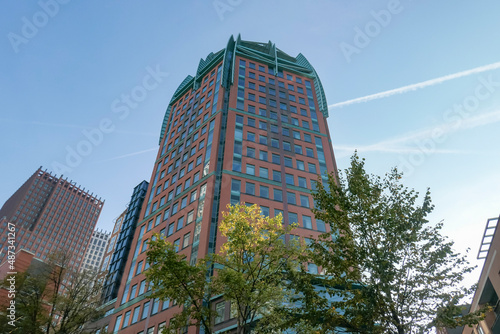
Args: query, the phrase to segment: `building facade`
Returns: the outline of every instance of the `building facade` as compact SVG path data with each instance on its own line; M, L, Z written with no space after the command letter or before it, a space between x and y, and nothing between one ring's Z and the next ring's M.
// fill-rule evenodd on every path
M261 205L264 215L272 216L282 213L285 224L298 223L300 227L287 237L314 238L329 228L311 214L313 199L311 195L320 174L324 180L327 174L337 170L327 124L328 110L325 96L320 80L313 67L301 53L295 58L276 48L275 44L244 41L239 37L230 39L225 48L202 59L194 76L188 75L175 92L167 108L161 130L157 157L124 270L108 329L112 333L156 334L178 310L171 302L150 299L146 280L142 272L147 269L146 255L147 245L154 233L164 234L191 263L220 248L223 241L217 226L227 205L242 202ZM218 328L232 322L228 311L218 317ZM314 273L318 269L312 264L307 270ZM197 333L199 329L189 328L188 333Z
M99 271L108 245L108 240L110 236L110 233L102 230L95 230L92 236L85 254L84 260L81 266L81 270Z
M0 264L5 261L9 252L7 235L8 227L14 225L16 230L15 239L15 250L25 249L34 254L36 258L44 260L52 253L59 251L69 252L74 255L70 263L76 267L80 267L103 205L103 201L87 191L76 185L72 182L52 174L39 168L5 203L0 211Z
M484 321L472 327L466 326L462 329L461 333L468 334L500 334L500 271L500 217L488 219L486 225L484 234L478 254L478 259L485 259L485 260L477 286L470 308L470 312L475 312L487 303L492 307L492 311L488 312Z
M100 271L103 272L108 271L109 267L110 260L115 250L116 242L119 236L124 219L127 211L126 210L115 219L114 224L113 230L110 235L103 257L103 260L101 264Z

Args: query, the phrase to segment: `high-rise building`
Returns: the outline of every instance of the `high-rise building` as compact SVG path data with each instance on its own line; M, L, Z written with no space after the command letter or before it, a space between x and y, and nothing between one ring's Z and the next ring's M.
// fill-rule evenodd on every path
M9 243L7 231L9 226L15 225L16 232L15 237L15 252L24 249L30 251L37 258L44 260L52 253L59 251L71 252L72 256L70 264L79 267L82 261L103 205L103 201L71 181L56 176L39 168L5 203L0 210L0 263L5 261L9 252Z
M108 240L110 236L110 233L102 230L95 230L89 243L87 250L85 254L84 260L81 266L81 270L87 270L96 271L100 270L103 258L108 245Z
M108 243L103 256L103 260L101 264L100 271L104 272L108 270L110 261L113 254L115 250L116 242L119 236L127 210L126 210L115 219L114 223L114 227L109 237Z
M165 235L192 264L222 246L218 224L227 205L242 202L260 205L264 214L272 216L282 213L285 224L298 223L300 227L294 231L294 237L314 238L327 229L324 222L315 219L310 209L313 205L312 194L319 174L326 178L325 172L335 172L336 166L327 124L328 110L325 96L320 80L313 67L302 54L292 57L276 47L272 42L260 43L244 41L239 37L230 39L225 48L201 60L194 76L188 75L174 93L165 114L159 140L159 148L150 182L126 264L109 325L110 332L156 334L177 311L177 307L166 301L150 300L147 284L142 272L147 269L146 256L147 244L155 232ZM218 328L234 324L227 308L218 318ZM317 272L317 267L310 265L309 272ZM188 333L197 333L197 328L189 328Z

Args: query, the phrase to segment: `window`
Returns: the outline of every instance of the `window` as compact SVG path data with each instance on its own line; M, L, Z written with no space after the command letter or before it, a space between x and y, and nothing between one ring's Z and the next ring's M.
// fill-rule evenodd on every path
M119 328L122 317L122 315L119 315L116 319L115 327L114 328L114 332L116 332L117 333L120 327Z
M259 121L259 129L267 130L267 123L263 121Z
M289 223L290 225L293 224L298 224L298 215L295 213L289 212L288 215L289 219Z
M303 161L299 160L296 160L297 168L298 169L303 171L305 170L305 166Z
M281 172L279 171L273 170L273 181L281 182Z
M247 156L251 158L255 158L255 149L253 148L247 147Z
M182 248L185 248L189 246L190 237L190 233L188 233L184 235L183 239Z
M281 161L280 156L281 155L275 154L273 152L272 157L272 163L277 164L279 165Z
M247 122L248 126L255 127L255 119L251 118L247 118Z
M270 212L269 207L261 206L261 211L263 216L264 215L265 217L269 217L270 216Z
M141 320L146 318L148 316L150 301L149 301L145 303L144 302L143 310L141 318Z
M180 251L179 250L180 244L180 239L176 239L178 240L175 240L173 244L176 252Z
M195 191L191 192L190 199L190 203L194 202L197 198L197 190L193 190Z
M255 134L251 132L247 132L247 140L253 142L255 142Z
M137 265L135 275L141 274L140 273L142 269L143 263L143 261L140 261Z
M277 139L271 139L271 146L275 148L279 148L279 140Z
M269 187L261 185L260 186L260 197L267 198L268 200L269 196Z
M304 207L309 207L309 197L306 195L300 195L300 205Z
M304 133L304 141L307 142L312 143L311 135L309 134Z
M260 177L268 179L269 177L268 173L268 169L264 167L259 167L259 175Z
M246 173L250 175L255 175L255 166L250 164L247 164L246 167Z
M326 232L325 224L322 220L316 219L316 222L317 230L322 232Z
M294 145L294 150L296 154L303 154L302 146L298 145Z
M314 150L311 148L306 148L306 154L309 158L310 157L314 158Z
M312 229L312 223L311 218L312 217L303 215L302 217L303 223L303 227L307 229Z
M225 317L225 302L220 302L216 304L216 311L215 324L217 324L223 322Z
M179 230L183 227L184 223L184 217L183 217L179 218L179 219L177 223L177 230Z
M284 141L283 142L283 149L286 151L291 151L291 146L290 142Z
M285 174L285 176L286 184L293 185L294 185L294 176L291 174Z
M136 323L138 321L140 312L140 306L139 306L135 308L133 313L132 320L132 324Z
M255 195L255 185L254 183L246 182L246 193L250 195Z
M308 163L308 168L310 173L312 173L316 174L317 173L316 169L316 165L313 163Z
M295 139L299 139L299 140L301 139L300 132L296 131L293 131L293 138Z
M274 133L279 133L278 128L278 126L273 124L271 124L271 132Z
M263 135L259 135L259 143L263 145L267 145L267 137Z
M296 202L296 198L295 193L291 192L287 192L287 203L290 204L294 204L295 206Z
M285 156L284 158L285 166L288 167L292 168L293 166L292 162L292 158L288 157Z
M192 211L188 212L187 216L187 220L186 224L191 224L189 223L193 222L194 218L194 210L190 210Z
M199 180L200 175L198 171L197 174L196 172L193 178L193 183L198 182L196 181L200 181Z
M298 186L303 188L307 188L307 183L306 178L300 177L299 175L298 180Z
M307 129L310 129L309 122L304 120L302 122L302 126Z
M279 201L281 202L282 200L282 190L277 189L273 189L274 200Z
M130 319L131 311L127 311L125 314L125 316L123 322L122 328L126 328L128 326Z
M172 235L174 233L175 227L175 223L170 223L172 224L169 224L167 235L168 236Z
M259 159L263 161L268 161L268 152L266 151L260 150L259 153Z

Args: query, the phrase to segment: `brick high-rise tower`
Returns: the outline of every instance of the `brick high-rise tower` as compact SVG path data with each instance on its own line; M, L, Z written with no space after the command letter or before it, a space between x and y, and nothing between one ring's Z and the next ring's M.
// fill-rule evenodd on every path
M27 250L34 254L36 258L43 260L49 255L57 251L66 251L72 254L71 266L79 267L81 263L95 227L103 205L103 201L70 181L61 177L57 177L39 168L5 203L0 210L0 263L5 261L9 246L7 238L8 223L14 224L16 228L15 240L16 244L16 251L23 249Z
M295 58L276 48L275 44L244 41L238 36L236 40L231 36L227 47L202 59L194 76L187 76L174 93L166 111L160 135L158 153L129 255L109 326L110 332L156 334L171 318L177 307L168 302L150 299L143 271L147 269L146 256L147 243L154 233L163 233L192 264L209 253L216 252L220 245L218 225L227 204L241 202L260 204L264 213L271 216L282 213L285 223L299 222L300 227L294 233L296 237L313 238L327 229L323 222L316 220L310 210L313 205L312 195L318 175L337 170L327 124L328 110L325 96L320 80L313 67L301 53ZM231 323L229 309L218 317L218 327ZM189 333L196 333L198 329L189 327ZM310 265L310 272L318 271L316 267Z

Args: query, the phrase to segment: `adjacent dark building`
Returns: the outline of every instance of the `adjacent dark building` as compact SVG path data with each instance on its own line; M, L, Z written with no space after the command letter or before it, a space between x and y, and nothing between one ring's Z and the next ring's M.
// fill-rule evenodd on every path
M8 235L9 226L15 225L15 252L23 249L28 251L37 258L43 261L52 253L59 251L69 252L74 255L70 264L79 267L83 261L84 255L94 230L103 205L103 201L71 181L56 176L39 168L5 203L0 210L0 263L4 263L10 250Z
M298 223L300 227L291 238L314 238L329 228L322 221L316 220L310 210L313 206L312 192L320 175L336 171L336 166L327 123L328 111L325 95L319 78L313 67L302 54L292 57L276 47L272 42L264 43L244 41L239 37L230 39L226 47L201 59L194 76L188 75L175 92L166 110L159 140L159 148L151 177L116 297L108 330L113 333L156 334L167 323L178 308L167 301L150 300L147 284L142 272L147 269L146 256L147 243L154 233L164 234L192 264L207 254L219 251L221 239L218 224L227 205L242 202L261 205L264 214L272 216L282 213L285 223ZM222 310L216 320L218 328L229 328L233 322L229 310ZM310 264L308 271L317 273L317 267ZM199 328L188 328L188 333L198 333ZM106 301L111 301L115 294L109 294Z

